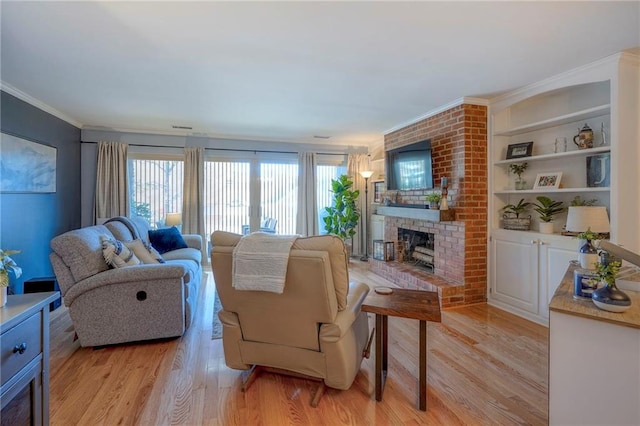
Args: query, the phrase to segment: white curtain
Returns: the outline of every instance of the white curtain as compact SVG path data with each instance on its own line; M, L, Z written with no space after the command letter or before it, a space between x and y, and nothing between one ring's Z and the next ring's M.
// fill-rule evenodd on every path
M201 235L203 239L203 255L204 263L206 263L206 241L204 221L204 148L200 147L187 147L185 150L184 169L183 192L182 225L182 232L186 234L194 234Z
M298 155L299 174L298 189L298 201L296 227L296 233L305 236L317 235L318 231L318 216L316 186L316 176L317 154L309 152L305 152Z
M97 223L97 218L110 218L116 216L125 216L129 215L129 199L127 181L127 159L128 145L117 142L111 142L99 141L97 147L97 169L94 210L94 223Z
M353 240L352 253L357 254L364 255L365 251L366 237L367 233L365 231L368 226L368 219L365 215L365 180L360 174L361 171L370 170L369 165L369 158L367 154L348 154L347 170L348 174L354 183L353 189L356 189L360 191L357 204L360 210L361 217L356 230L357 232ZM367 209L367 216L369 213Z

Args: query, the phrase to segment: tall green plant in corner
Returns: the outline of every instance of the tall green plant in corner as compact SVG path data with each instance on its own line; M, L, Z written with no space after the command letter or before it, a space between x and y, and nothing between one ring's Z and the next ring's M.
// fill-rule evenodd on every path
M345 240L354 236L360 215L356 205L356 201L359 195L359 190L352 190L353 184L348 175L342 175L337 179L332 180L333 205L325 208L327 214L324 218L325 229L329 233L337 236Z

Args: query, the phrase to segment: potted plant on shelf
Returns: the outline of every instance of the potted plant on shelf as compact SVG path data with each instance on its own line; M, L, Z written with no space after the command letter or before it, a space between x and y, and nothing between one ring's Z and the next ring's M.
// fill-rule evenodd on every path
M515 190L522 190L527 189L526 186L527 185L526 180L522 179L522 175L529 165L526 161L522 163L514 163L509 165L510 172L514 173L517 177L515 184Z
M536 198L538 202L534 204L534 209L540 216L540 232L546 234L553 234L553 217L558 214L563 212L566 210L562 201L555 201L548 197L544 196L538 196Z
M360 215L356 205L356 201L359 195L359 190L353 190L353 181L346 175L342 175L337 179L332 179L331 183L333 195L333 205L324 209L327 214L324 218L324 222L326 231L341 238L345 243L349 256L351 251L351 241L356 232L355 229L359 221Z
M600 239L600 235L592 231L589 227L586 231L582 232L577 235L579 242L579 252L578 256L581 267L584 269L594 270L599 263L598 254L593 241Z
M17 279L22 275L22 270L9 255L20 253L20 251L12 250L4 250L0 249L0 307L2 307L6 304L7 298L7 289L9 285L9 278L8 274L10 270L14 272Z
M516 204L507 204L501 209L504 211L503 220L503 225L504 229L515 230L529 230L530 227L531 217L524 218L520 218L520 215L525 212L531 204L522 199Z
M597 307L604 310L612 312L623 312L631 307L631 301L628 295L616 287L616 278L621 267L621 262L617 260L612 260L608 252L604 251L601 254L602 261L596 264L596 272L603 285L592 293L592 300Z
M425 199L429 202L430 208L431 209L439 209L439 205L441 201L442 197L441 193L437 192L433 192L431 193L426 195Z

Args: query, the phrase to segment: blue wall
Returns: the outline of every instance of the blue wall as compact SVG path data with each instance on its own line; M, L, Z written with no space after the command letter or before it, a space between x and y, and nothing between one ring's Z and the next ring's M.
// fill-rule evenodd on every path
M32 278L54 276L48 256L50 252L50 240L55 236L72 229L80 228L80 129L5 92L0 92L0 127L2 132L57 148L57 192L52 194L4 193L0 194L0 248L18 250L22 252L12 257L23 270L23 276L16 280L11 273L11 289L16 293L22 293L24 280Z

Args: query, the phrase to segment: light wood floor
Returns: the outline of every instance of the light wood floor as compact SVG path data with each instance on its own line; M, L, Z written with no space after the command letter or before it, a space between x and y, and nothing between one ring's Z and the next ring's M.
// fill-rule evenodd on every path
M418 336L418 321L389 318L389 373L383 400L377 403L373 395L374 354L365 362L349 391L328 390L315 410L309 404L315 384L300 379L264 373L245 394L240 389L240 372L225 367L221 340L210 339L215 286L210 270L196 311L197 321L181 338L166 341L116 346L102 349L81 348L73 339L73 328L66 309L60 308L51 314L51 357L50 412L52 425L113 425L117 424L156 425L315 425L522 424L541 425L547 423L548 413L548 329L486 305L444 311L441 324L428 323L428 412L417 410ZM354 260L351 275L352 281L362 281L372 286L393 284L365 270L364 264Z

